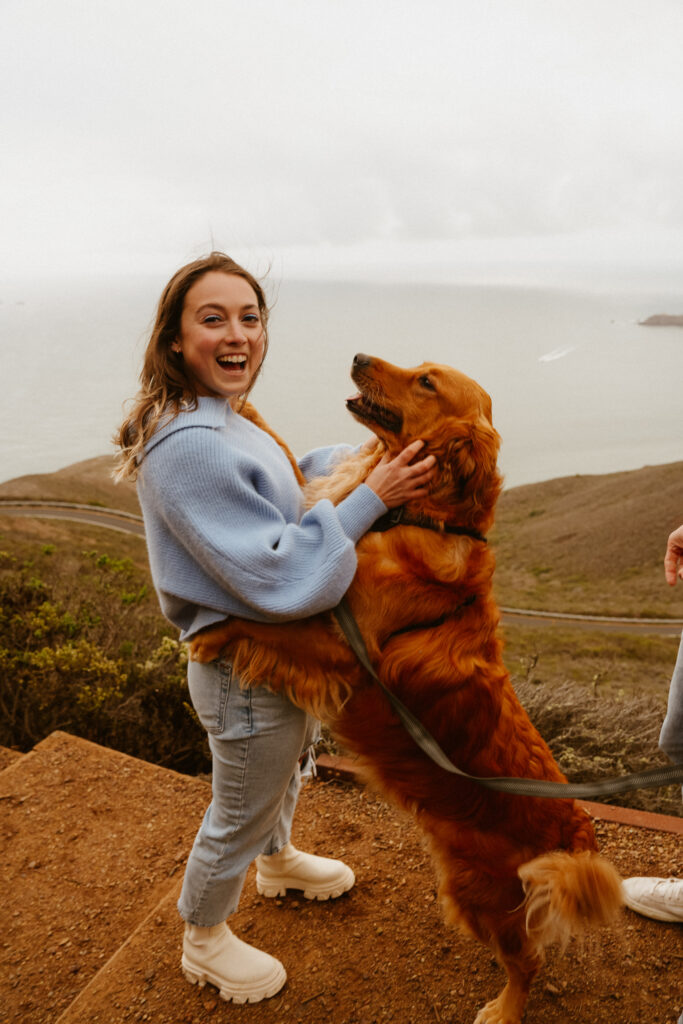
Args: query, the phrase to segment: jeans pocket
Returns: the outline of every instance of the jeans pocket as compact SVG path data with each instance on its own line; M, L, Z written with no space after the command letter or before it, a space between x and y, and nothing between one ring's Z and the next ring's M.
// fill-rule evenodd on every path
M196 713L202 725L208 733L219 734L224 731L226 714L232 678L232 666L222 659L206 664L190 661L188 665L188 686L191 700Z

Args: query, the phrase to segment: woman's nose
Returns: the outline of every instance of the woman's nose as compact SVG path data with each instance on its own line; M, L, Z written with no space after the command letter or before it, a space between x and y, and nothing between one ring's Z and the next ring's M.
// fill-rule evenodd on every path
M247 339L247 334L240 319L229 319L226 323L226 332L228 340L241 342Z

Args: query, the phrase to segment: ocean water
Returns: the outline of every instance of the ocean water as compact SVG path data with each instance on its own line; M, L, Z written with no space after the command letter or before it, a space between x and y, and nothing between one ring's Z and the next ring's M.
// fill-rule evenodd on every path
M408 367L426 360L448 363L477 379L493 398L494 422L503 439L500 464L508 487L566 475L614 472L683 459L683 328L643 327L637 322L654 313L683 313L683 292L593 292L492 286L329 283L294 281L270 285L272 304L269 357L252 397L259 410L299 455L318 445L341 441L361 442L368 434L345 410L345 398L355 390L348 375L354 353L365 352ZM49 472L83 459L113 452L110 439L122 415L123 402L134 394L144 347L163 279L150 278L4 283L0 289L0 341L3 359L3 400L0 406L0 481L28 473Z

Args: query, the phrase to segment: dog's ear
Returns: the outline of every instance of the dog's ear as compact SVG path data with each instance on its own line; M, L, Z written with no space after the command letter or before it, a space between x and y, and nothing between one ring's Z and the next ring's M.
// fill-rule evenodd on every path
M476 479L482 482L496 474L497 459L500 443L500 436L487 419L482 417L472 421L462 420L458 422L454 434L446 446L442 470L452 479L458 491L462 491Z

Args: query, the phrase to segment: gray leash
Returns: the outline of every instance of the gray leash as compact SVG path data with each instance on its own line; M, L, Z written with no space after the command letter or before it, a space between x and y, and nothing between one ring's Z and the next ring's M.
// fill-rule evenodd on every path
M472 776L457 768L446 755L433 737L424 726L412 713L380 680L371 663L362 634L345 598L332 611L350 646L363 666L380 686L407 731L421 749L439 766L445 770L487 788L513 794L538 797L555 798L587 799L647 788L656 788L676 783L683 782L683 765L674 765L589 783L564 783L542 780L507 777L484 778Z

